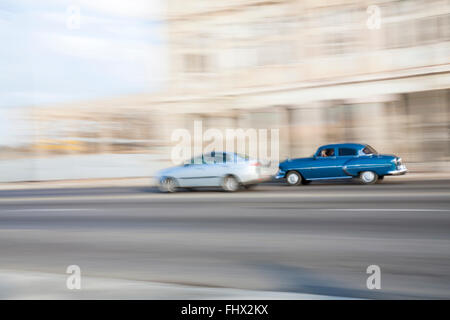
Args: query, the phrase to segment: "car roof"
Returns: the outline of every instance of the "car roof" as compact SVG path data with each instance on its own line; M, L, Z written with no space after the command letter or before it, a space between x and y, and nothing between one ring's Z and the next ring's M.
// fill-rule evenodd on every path
M364 148L368 145L365 144L351 143L340 143L336 144L330 144L321 146L320 148L337 148L335 147L342 148L350 148L357 149L359 150Z

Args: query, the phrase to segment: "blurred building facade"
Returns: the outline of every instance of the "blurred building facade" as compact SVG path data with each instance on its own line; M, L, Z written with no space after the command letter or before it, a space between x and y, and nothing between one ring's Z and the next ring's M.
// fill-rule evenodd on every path
M346 141L368 143L384 153L400 154L407 162L425 163L429 161L447 163L450 158L450 0L384 0L374 1L326 0L226 0L169 0L167 16L170 74L165 91L154 95L141 95L61 106L34 108L35 139L34 146L38 155L100 153L159 153L170 158L171 132L178 128L193 129L193 120L202 120L204 128L278 128L280 132L280 158L310 155L320 144Z

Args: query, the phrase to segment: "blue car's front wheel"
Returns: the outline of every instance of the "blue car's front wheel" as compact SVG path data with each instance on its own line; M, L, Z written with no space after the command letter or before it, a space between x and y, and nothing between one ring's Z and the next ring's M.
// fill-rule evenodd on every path
M375 172L371 171L364 171L359 174L360 181L364 184L373 184L378 180L378 176Z
M296 171L289 171L286 175L286 181L288 185L293 186L297 186L301 184L302 182L302 176Z

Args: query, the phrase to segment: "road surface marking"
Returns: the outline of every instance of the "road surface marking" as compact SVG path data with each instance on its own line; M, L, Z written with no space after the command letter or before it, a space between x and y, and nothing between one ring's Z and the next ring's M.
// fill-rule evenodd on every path
M92 211L99 210L101 209L93 208L38 208L29 208L25 209L6 209L1 211L16 212L51 212L70 211Z
M414 193L410 192L394 193L375 193L359 194L355 196L355 194L346 192L321 192L313 193L291 192L281 193L263 192L247 193L243 192L239 193L222 193L219 195L215 192L213 193L196 193L163 194L159 193L137 194L124 195L74 196L26 197L0 198L0 203L20 203L57 201L120 201L143 200L166 200L169 202L174 200L211 201L241 199L245 200L274 198L275 199L319 199L328 198L349 199L364 198L379 199L400 198L405 197L409 198L446 197L450 196L450 192L435 192L431 193L425 192L418 192Z
M409 208L411 209L405 208L347 208L349 209L341 208L327 208L323 209L317 209L315 210L326 211L408 211L427 212L431 211L440 212L445 212L450 211L449 209L421 209Z

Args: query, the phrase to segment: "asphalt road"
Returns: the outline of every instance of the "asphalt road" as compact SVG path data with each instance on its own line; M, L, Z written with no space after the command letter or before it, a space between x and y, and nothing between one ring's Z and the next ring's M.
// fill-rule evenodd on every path
M25 298L28 289L44 294L55 289L40 282L39 288L25 285L21 274L51 274L64 276L67 266L75 264L81 267L83 277L142 283L172 284L203 288L225 288L357 298L450 298L450 181L412 181L387 179L383 183L369 186L350 183L316 184L294 187L268 183L252 190L231 194L218 191L182 192L175 194L160 194L154 188L128 187L0 191L0 298ZM368 265L378 265L381 270L381 290L369 290L366 286ZM131 287L111 283L108 290L116 293L115 298L136 298ZM99 290L95 295L84 296L99 298L108 297L107 292ZM180 298L175 290L163 298ZM142 298L156 297L143 292Z

